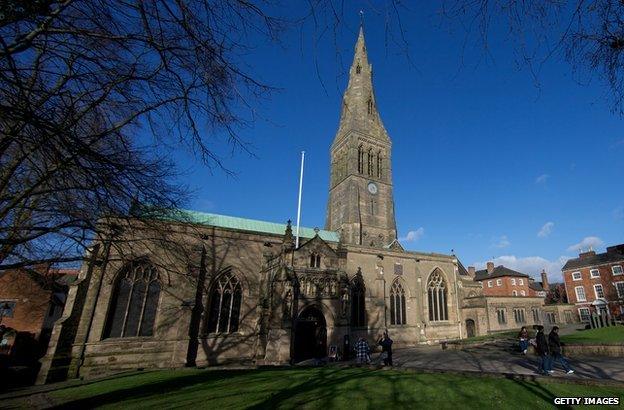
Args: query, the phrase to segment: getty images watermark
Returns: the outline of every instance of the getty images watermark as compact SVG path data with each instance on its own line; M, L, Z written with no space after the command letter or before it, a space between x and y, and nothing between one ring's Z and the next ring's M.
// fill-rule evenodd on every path
M557 397L553 399L555 405L620 405L620 397Z

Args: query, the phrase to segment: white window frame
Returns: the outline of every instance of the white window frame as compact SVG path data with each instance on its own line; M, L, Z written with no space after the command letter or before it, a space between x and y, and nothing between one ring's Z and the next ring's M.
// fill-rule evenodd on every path
M580 271L574 271L576 272L572 272L571 276L573 281L578 281L582 280L582 275ZM578 278L575 278L575 274L578 274Z
M512 292L512 296L518 296L518 294L516 290L513 290Z
M591 312L589 308L587 307L580 307L579 309L578 307L579 318L581 321L590 320L591 320ZM587 317L585 320L583 317L582 311L586 311L587 313Z
M488 284L488 288L492 288L493 287L493 283L492 280L490 280L486 283Z
M526 296L526 294L525 290L521 290L520 293L521 296Z
M515 286L516 284L516 280L517 279L513 278L511 280L511 285Z
M520 286L524 285L524 282L522 278L520 278L519 281L519 285L522 285Z
M497 279L496 281L496 285L498 286L502 286L502 279Z
M615 275L620 275L624 274L624 270L623 270L621 265L615 265L611 267L612 273L615 277ZM615 270L617 268L619 268L619 273L616 273Z
M577 302L586 302L587 300L587 298L584 287L582 286L578 286L576 287L575 288L575 293ZM583 296L583 298L580 298L579 295L579 289L582 290Z
M603 299L605 298L605 294L603 285L601 284L594 284L593 286L596 299ZM598 288L600 288L600 292L602 293L602 296L599 296Z
M624 281L617 281L619 282L614 282L613 285L615 286L618 297L619 298L624 298ZM619 287L618 289L618 284L621 284L622 288L622 292L621 293Z
M600 278L600 273L599 269L590 269L590 278ZM593 274L596 273L595 275Z

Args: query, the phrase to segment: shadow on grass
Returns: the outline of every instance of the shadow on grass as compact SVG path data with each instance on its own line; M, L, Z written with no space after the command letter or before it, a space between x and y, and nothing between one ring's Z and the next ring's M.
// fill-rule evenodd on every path
M135 400L173 392L190 386L209 383L235 376L242 376L255 371L253 370L233 370L229 371L209 371L176 377L169 378L152 382L147 382L126 388L116 389L100 394L81 399L71 401L52 407L54 409L76 409L91 408L110 404L121 403L130 399Z
M355 368L343 369L328 367L318 368L255 370L230 370L204 371L197 373L164 378L160 380L139 382L129 388L123 386L103 393L57 405L56 409L90 408L108 405L120 405L129 400L141 404L141 399L152 400L159 396L163 398L158 407L189 404L196 400L202 400L203 406L210 407L221 399L240 397L238 406L253 409L295 408L308 403L311 407L327 409L347 405L360 408L370 408L387 405L399 408L423 405L431 406L441 400L451 400L466 407L474 407L486 403L476 397L473 388L478 377L443 374L421 374L410 371L390 371L366 368ZM555 395L544 383L512 379L500 387L509 394L519 393L519 388L527 391L525 397L532 397L551 406ZM452 397L434 395L436 387L452 391ZM496 385L505 379L487 381L484 377L483 382L492 386L492 392L497 391ZM221 383L223 388L215 388L215 383ZM197 397L198 391L205 397ZM170 397L161 396L173 393Z

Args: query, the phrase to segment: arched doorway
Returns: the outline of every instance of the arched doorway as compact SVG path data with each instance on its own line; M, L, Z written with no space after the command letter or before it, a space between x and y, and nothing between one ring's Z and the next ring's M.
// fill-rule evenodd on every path
M316 357L325 357L327 354L327 338L326 321L321 311L316 306L311 306L306 308L302 311L297 319L295 330L294 351L294 361L298 362Z
M470 319L467 319L466 321L466 325L467 337L475 337L476 335L476 326L474 320Z

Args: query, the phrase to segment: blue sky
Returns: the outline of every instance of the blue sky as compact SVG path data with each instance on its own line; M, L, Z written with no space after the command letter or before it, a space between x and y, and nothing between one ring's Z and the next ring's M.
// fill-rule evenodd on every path
M539 88L527 69L517 66L513 45L506 41L504 26L490 35L490 55L486 57L480 47L463 48L464 33L452 24L441 25L433 7L403 16L412 65L396 47L384 45L384 20L373 13L365 14L365 32L369 58L374 68L374 83L379 110L393 143L393 167L397 226L405 248L412 250L448 253L453 249L465 265L483 265L487 259L534 275L545 267L554 279L559 278L563 259L574 256L580 244L602 250L608 245L624 242L624 137L622 117L612 113L607 87L595 79L584 78L581 86L568 64L555 57L539 72ZM224 159L237 176L233 178L218 170L212 173L185 151L172 152L184 175L179 179L195 191L189 207L197 210L278 222L296 218L299 152L306 151L302 225L323 227L329 184L329 148L337 129L341 100L356 38L360 2L353 1L344 9L350 26L335 38L327 34L314 44L311 28L284 33L281 44L260 43L244 57L249 70L266 83L279 88L269 99L257 101L254 126L240 131L244 139L251 143L255 158L239 152ZM226 153L225 145L214 148Z

